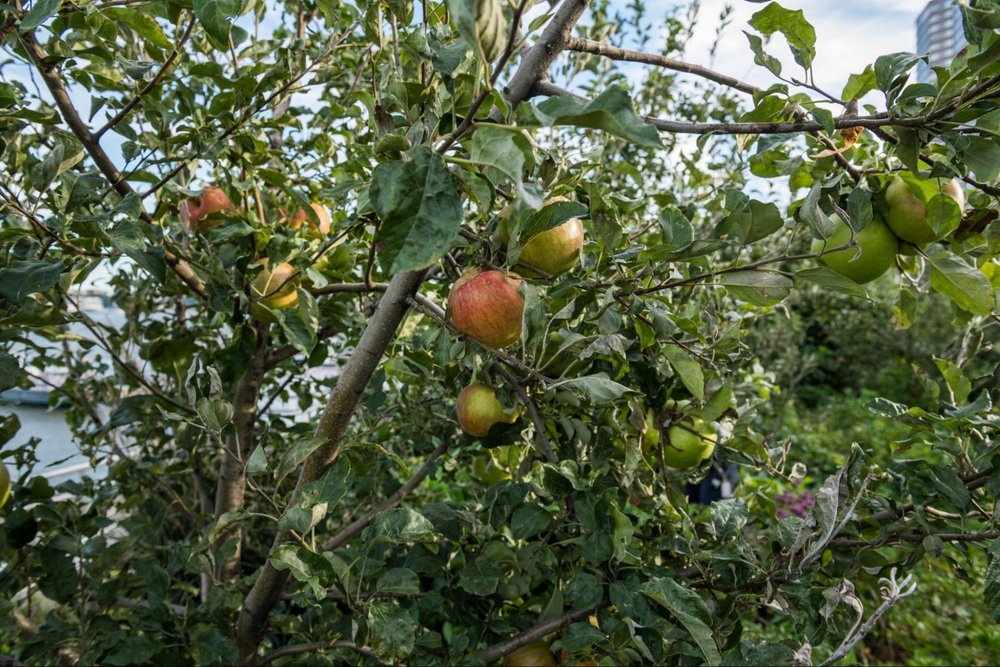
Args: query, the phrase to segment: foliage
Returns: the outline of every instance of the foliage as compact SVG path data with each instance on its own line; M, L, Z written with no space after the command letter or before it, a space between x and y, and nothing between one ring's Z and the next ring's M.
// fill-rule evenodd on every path
M0 9L0 34L17 75L0 82L0 362L6 386L26 387L47 371L67 374L50 399L64 406L78 450L109 472L52 487L35 467L37 441L0 453L17 477L0 525L2 649L22 663L155 664L491 663L542 638L569 664L829 664L841 660L912 591L910 574L961 549L983 565L983 605L1000 619L1000 538L996 531L997 331L1000 68L997 0L977 0L965 13L970 46L929 83L909 83L918 55L886 54L832 95L813 84L816 31L803 13L768 2L746 27L749 51L775 82L764 90L681 60L699 3L672 11L666 37L649 30L645 6L566 0L551 8L510 3L484 24L477 2L281 3L37 0ZM896 259L897 268L864 287L817 262L826 252L847 251L885 203L883 189L899 170L964 180L970 207L951 236ZM585 219L586 239L579 266L526 284L519 343L496 351L458 333L441 306L459 274L472 267L515 270L525 241L574 217ZM713 463L680 472L664 465L665 432L696 420L712 423L719 436L714 460L737 463L746 481L736 495L705 507L689 503L683 489ZM455 397L472 381L489 385L522 416L478 439L461 433L454 416ZM236 206L191 230L185 200L219 186ZM103 322L80 307L81 290L105 282L122 321ZM296 297L268 301L254 280L287 261ZM801 483L816 501L806 516L778 516L775 497ZM315 201L332 214L330 235L290 219ZM844 390L844 406L821 405L798 371L821 368L813 386ZM833 215L852 225L849 242L811 252L812 240L830 238ZM951 200L927 205L936 229L950 227L957 209ZM489 64L499 25L512 26L498 58ZM637 58L653 66L641 80L622 63ZM9 443L19 424L5 416L0 441ZM907 338L924 327L962 334ZM809 323L841 319L839 331Z

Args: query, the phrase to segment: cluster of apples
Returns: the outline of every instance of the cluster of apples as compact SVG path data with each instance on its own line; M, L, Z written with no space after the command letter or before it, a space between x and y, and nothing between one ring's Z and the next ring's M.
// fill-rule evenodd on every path
M919 247L944 238L953 230L935 230L928 221L928 207L933 199L940 195L952 199L961 211L965 207L965 195L960 183L953 179L905 179L897 174L885 190L885 206L883 212L876 212L873 219L856 237L857 248L850 248L823 255L821 261L838 273L860 284L870 282L885 273L893 264L898 252L912 252L911 245ZM812 245L813 252L842 245L851 239L851 228L838 217L834 217L834 234L825 241L815 240Z
M558 274L576 266L584 240L583 221L574 217L552 228L531 236L521 247L520 261L528 267L519 274L504 270L472 268L464 272L454 284L448 296L448 305L452 323L457 330L489 348L500 349L516 343L521 337L524 303L521 288L525 278L534 279ZM496 423L513 423L517 417L516 411L506 409L497 398L493 388L481 383L474 383L462 389L457 402L458 420L464 431L476 437L484 437ZM547 204L565 199L560 197L547 200Z
M298 282L296 269L287 262L279 264L273 269L268 268L268 261L265 257L261 262L263 269L251 283L250 288L252 299L249 308L251 315L260 321L272 323L278 321L273 311L295 308L298 304ZM185 205L191 230L204 233L238 213L238 209L221 188L210 186L205 188L199 196L188 200ZM305 223L315 233L324 236L328 234L332 226L331 216L326 208L315 201L311 206L315 219L304 209L300 209L290 216L282 209L281 214L290 229L299 231Z

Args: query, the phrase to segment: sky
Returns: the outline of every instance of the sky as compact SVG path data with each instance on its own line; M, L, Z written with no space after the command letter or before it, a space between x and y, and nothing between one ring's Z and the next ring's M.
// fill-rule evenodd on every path
M780 0L783 7L803 10L806 18L817 30L817 56L813 67L816 85L838 96L850 74L860 72L880 55L902 51L916 52L916 17L926 4L925 0ZM712 66L717 70L756 85L768 85L775 81L770 73L755 64L743 30L750 30L747 21L767 4L745 0L702 0L699 19L685 59L701 64L710 64L709 52L723 6L730 5L734 9ZM801 69L792 61L787 47L779 36L766 49L783 61L785 73L794 73L801 80ZM647 0L647 6L650 17L663 16L669 8L678 4L680 0Z

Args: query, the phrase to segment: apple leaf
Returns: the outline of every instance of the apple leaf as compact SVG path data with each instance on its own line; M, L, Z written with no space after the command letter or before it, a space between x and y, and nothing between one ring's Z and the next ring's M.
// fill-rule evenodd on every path
M613 402L630 390L625 386L613 381L604 372L603 373L571 379L552 385L552 387L566 387L581 390L595 403L600 404Z
M869 299L866 289L854 281L834 271L826 266L818 266L798 271L793 275L796 282L803 281L814 284L826 289L862 299Z
M62 270L62 262L58 260L50 262L31 260L20 260L12 263L9 268L0 269L0 295L16 305L20 304L25 297L31 294L47 291L58 283Z
M772 2L763 9L755 13L750 20L749 24L766 37L778 32L785 36L796 62L804 68L810 69L816 54L815 46L816 34L814 27L806 20L802 10L790 10L783 7L776 2Z
M533 214L521 234L522 239L528 239L540 233L556 227L572 218L587 216L589 212L586 206L578 202L570 201L558 201L547 205L539 211Z
M956 406L960 406L966 403L972 388L971 382L964 374L959 366L949 360L935 357L934 361L938 369L944 378L950 395L951 402Z
M1000 143L994 138L970 137L964 155L967 164L979 180L989 183L995 181L1000 173Z
M467 144L471 160L477 164L494 168L510 178L514 183L518 184L522 181L525 161L531 154L531 147L526 137L519 133L504 129L488 126L477 129Z
M380 164L375 170L370 190L371 206L383 221L376 239L381 244L382 261L392 273L426 267L447 250L455 237L463 220L463 211L456 184L443 159L428 148L421 146L410 152L411 162L393 161Z
M228 50L231 38L234 45L241 43L246 37L248 33L233 25L233 20L242 12L242 2L238 0L193 0L192 8L197 19L201 23L214 46L220 49Z
M931 267L931 285L934 290L948 297L960 308L976 315L987 315L992 311L994 298L990 281L980 270L956 255L942 253L927 257Z
M639 585L640 592L668 610L688 632L705 658L708 665L721 665L722 659L711 628L712 624L711 614L703 601L697 593L683 587L671 578L653 578Z
M680 378L685 387L699 400L704 400L704 374L702 368L693 355L677 345L666 345L663 349L664 354Z
M61 5L61 0L40 0L34 2L29 10L20 21L18 25L18 33L25 34L39 26L50 17L54 15Z
M733 295L740 299L759 306L767 306L777 304L788 296L793 285L792 280L779 273L768 271L754 271L750 270L731 273L720 276L719 283L726 286Z
M603 130L611 134L648 148L662 148L663 146L657 130L636 114L630 95L624 87L615 84L592 100L587 100L568 95L554 96L535 107L529 107L538 122L545 126L569 125Z
M874 71L871 65L866 65L865 69L859 74L852 74L850 75L841 95L842 100L859 99L875 88L875 76Z

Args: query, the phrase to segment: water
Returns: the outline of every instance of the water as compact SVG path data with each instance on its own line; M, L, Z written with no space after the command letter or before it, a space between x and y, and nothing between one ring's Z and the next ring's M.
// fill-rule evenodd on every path
M0 413L15 413L21 422L21 428L11 441L4 445L4 449L15 448L25 444L33 437L40 439L35 450L39 461L33 473L47 477L53 485L70 478L74 478L81 475L100 476L104 471L104 466L94 469L87 458L79 453L62 410L52 410L44 407L23 405L7 405L0 408ZM20 474L22 470L17 470L15 474Z

